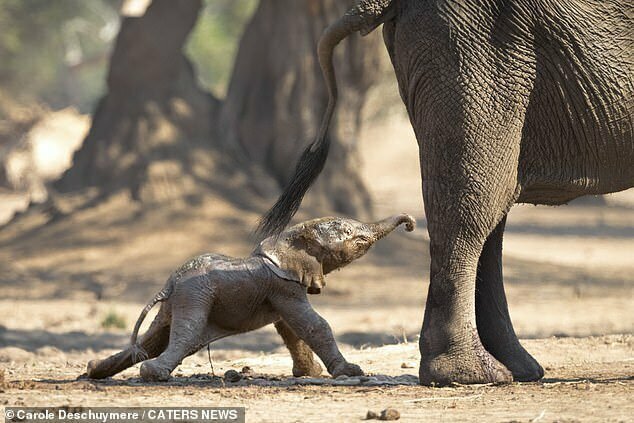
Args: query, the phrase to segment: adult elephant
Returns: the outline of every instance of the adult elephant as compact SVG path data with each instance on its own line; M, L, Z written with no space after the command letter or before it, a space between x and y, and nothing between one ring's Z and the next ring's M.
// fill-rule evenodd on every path
M397 76L401 96L406 106L419 143L423 193L430 240L431 278L420 342L421 360L419 373L421 384L480 383L540 380L544 370L518 341L509 316L502 277L502 238L507 214L514 203L559 205L586 194L605 194L634 186L634 143L632 137L632 114L634 107L634 3L629 0L425 0L363 0L327 29L319 43L319 57L332 98L316 141L307 148L297 165L295 178L262 221L261 230L267 233L278 232L286 225L299 206L303 195L324 166L328 150L327 128L335 106L336 92L332 54L334 45L353 32L368 33L382 23L384 39Z

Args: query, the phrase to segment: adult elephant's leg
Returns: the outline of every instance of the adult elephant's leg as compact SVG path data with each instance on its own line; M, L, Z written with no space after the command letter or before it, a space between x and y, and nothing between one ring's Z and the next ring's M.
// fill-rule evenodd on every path
M449 214L444 214L439 211L446 208L459 209L466 206L458 204L446 204L452 202L449 198L442 199L432 194L433 188L428 186L425 192L425 198L430 239L431 267L429 288L422 331L419 343L421 354L421 361L419 373L421 383L427 385L435 384L442 385L453 383L469 384L478 383L503 383L512 381L512 374L485 349L480 340L477 329L475 311L475 283L478 260L486 237L474 235L481 230L468 224L469 218L462 222L452 222ZM436 208L432 203L442 201L445 206Z
M491 234L484 245L478 265L476 284L476 319L479 336L486 350L507 367L512 373L515 380L520 381L532 381L539 380L544 374L543 368L539 364L521 345L514 331L510 317L503 284L502 249L502 240L506 220L506 216Z
M503 85L496 84L494 75L483 75L483 80L456 86L449 78L437 80L441 94L436 94L437 101L427 106L424 102L426 91L416 92L409 104L423 108L425 113L411 113L420 147L423 192L430 239L431 266L429 291L420 341L421 357L420 379L422 384L475 383L512 382L512 373L483 347L477 329L475 300L478 263L487 240L519 196L518 167L524 113L526 105L514 90L500 93L494 92ZM485 107L474 99L492 99Z
M512 382L512 373L484 348L477 330L475 298L478 263L486 241L520 194L519 167L523 125L531 90L530 57L518 64L518 58L531 47L513 45L521 36L506 40L510 43L487 50L487 44L491 39L463 29L470 26L454 25L432 15L438 12L435 8L430 19L413 38L418 44L412 54L419 54L418 68L399 62L395 68L420 148L424 203L427 216L431 259L430 282L420 343L421 356L420 379L422 384L477 383ZM451 19L459 17L469 18L476 15L465 9L464 14L452 15ZM407 48L406 44L397 43L398 48ZM455 3L460 8L468 3Z
M300 339L285 321L281 320L275 323L275 328L282 338L290 353L293 360L293 367L292 372L295 377L306 376L311 376L315 377L320 375L322 371L321 366L314 359L313 351L310 348L304 341Z

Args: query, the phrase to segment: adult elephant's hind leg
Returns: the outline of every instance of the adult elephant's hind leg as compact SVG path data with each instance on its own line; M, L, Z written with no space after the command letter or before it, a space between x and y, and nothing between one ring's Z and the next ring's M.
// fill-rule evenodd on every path
M290 353L293 361L293 367L292 372L295 377L308 376L316 377L322 374L322 367L315 361L313 352L310 348L304 341L300 339L285 321L281 320L275 323L275 327L278 333L282 338Z
M486 350L507 367L512 373L515 381L533 381L541 379L544 373L543 369L539 364L521 345L514 331L510 317L503 284L502 253L502 241L506 218L506 216L491 234L484 245L478 265L476 284L476 317L479 336Z

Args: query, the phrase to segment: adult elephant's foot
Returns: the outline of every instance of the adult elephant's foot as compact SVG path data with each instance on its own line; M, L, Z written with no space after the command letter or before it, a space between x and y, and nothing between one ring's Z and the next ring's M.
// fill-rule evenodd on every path
M540 380L544 375L544 371L541 365L524 348L517 340L504 345L484 343L487 349L493 356L507 367L511 372L515 381L525 382L536 381Z
M502 249L502 239L506 218L503 218L487 240L484 246L479 260L476 281L476 323L480 340L487 351L511 371L515 381L535 381L541 379L544 373L542 368L539 364L521 345L514 331L509 312L503 282Z
M477 310L478 314L478 331L482 344L486 350L509 369L513 375L514 380L524 382L540 380L544 375L544 370L540 365L524 348L520 343L513 329L506 308L504 314L498 311L502 308L491 306L486 308L481 304L485 301L479 301ZM498 310L494 313L492 310Z
M421 360L419 372L420 384L425 385L447 386L454 383L461 384L484 384L491 383L500 384L513 382L513 375L505 366L486 351L475 333L475 337L471 343L462 343L462 345L453 345L446 351L434 351L421 342Z

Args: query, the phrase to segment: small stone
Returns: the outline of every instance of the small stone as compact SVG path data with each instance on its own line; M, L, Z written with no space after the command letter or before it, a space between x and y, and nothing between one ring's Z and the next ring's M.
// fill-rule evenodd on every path
M236 371L232 369L229 370L224 373L224 380L228 382L233 383L240 381L242 379L242 375Z
M388 408L386 409L381 411L381 413L379 417L379 420L386 421L391 421L398 420L400 419L400 415L399 411L393 408Z
M379 414L371 410L368 410L366 414L365 420L370 420L377 419L379 418Z
M241 371L242 374L247 376L251 376L255 373L254 372L252 368L248 366L244 366Z
M405 362L403 362L400 367L404 369L410 368L414 368L415 367L410 364Z

